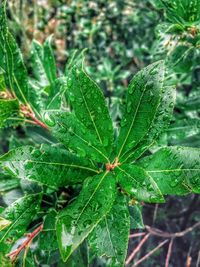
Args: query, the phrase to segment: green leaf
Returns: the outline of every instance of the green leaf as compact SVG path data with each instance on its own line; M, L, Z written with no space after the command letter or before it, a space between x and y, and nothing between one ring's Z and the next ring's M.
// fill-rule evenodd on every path
M121 266L122 267L124 266L127 252L129 236L130 228L130 218L128 209L127 204L126 197L121 194L118 194L111 210L100 223L96 226L92 232L89 237L89 246L97 256L101 257L106 256L108 259L108 266L113 267Z
M97 140L104 146L107 152L107 156L109 156L112 147L113 137L113 128L112 123L106 103L103 94L97 84L88 76L83 67L83 62L74 66L68 73L67 78L68 91L71 104L76 116L87 128L92 134L96 136Z
M122 165L117 167L116 169L116 173L118 181L123 190L131 196L138 200L153 203L159 203L157 202L163 203L164 199L157 185L150 175L142 168L136 165L128 164L124 164Z
M63 260L66 261L74 250L78 247L94 228L103 218L107 214L111 208L115 199L116 191L115 182L114 178L110 172L106 172L89 178L84 182L83 188L80 194L74 202L67 207L59 214L56 227L59 247Z
M155 181L163 194L184 195L192 191L196 193L200 193L200 149L198 149L187 147L167 147L161 149L151 156L147 157L140 161L140 165L145 168L147 173L152 176Z
M58 248L58 246L56 234L56 225L55 227L56 221L56 217L57 213L55 210L51 210L46 216L44 222L44 224L42 232L40 232L38 244L39 249L47 251L51 251L59 249Z
M0 184L0 195L3 192L5 192L18 187L20 183L21 182L17 179L11 178L10 176L2 175L1 173Z
M43 47L38 41L34 40L32 41L31 52L32 67L35 78L40 82L41 86L46 86L50 84L55 83L54 82L56 78L56 67L55 60L52 49L51 44L52 36L49 36L45 41Z
M4 249L6 244L7 245L9 246L21 236L24 234L27 229L33 218L36 214L38 210L41 200L41 194L36 194L32 195L29 195L19 199L13 203L2 212L0 216L12 222L10 225L0 232L0 251L3 251L3 247Z
M17 100L15 99L5 100L7 99L0 99L0 128L2 128L6 126L9 122L9 120L12 120L12 118L15 118L19 111L19 104Z
M195 61L195 52L196 48L194 46L190 45L191 46L185 45L177 45L173 51L172 49L172 51L168 57L168 63L170 67L174 67L173 68L176 73L186 73L190 72Z
M36 113L39 108L38 96L36 94L30 87L28 80L27 71L24 64L21 53L16 42L10 32L9 32L6 20L6 11L5 13L6 5L6 1L3 1L0 7L0 55L1 57L0 66L4 71L4 75L7 88L12 91L12 94L17 97L20 102L29 106L29 104Z
M54 147L42 144L40 148L35 148L31 146L23 146L10 151L6 154L0 157L0 163L5 170L15 176L19 178L31 180L40 183L44 184L48 186L56 186L54 187L65 186L71 184L79 183L83 181L89 175L98 173L97 168L93 167L87 160L81 159L70 153L64 150L59 147Z
M196 23L200 21L200 4L198 0L197 1L183 0L176 1L170 0L161 0L162 5L165 9L166 11L167 17L170 21L187 25L192 25L192 23Z
M191 138L197 135L198 137L200 133L200 120L196 118L192 119L193 118L187 118L185 119L180 119L171 124L168 130L167 131L168 139L171 145L177 145L182 144L183 146L183 142L188 139L186 138ZM191 146L193 145L188 145Z
M5 228L11 224L11 221L5 219L1 217L0 218L0 231L1 231Z
M119 136L117 140L117 156L120 160L127 151L134 148L148 132L154 119L158 109L160 102L161 94L161 90L163 86L164 72L164 65L163 61L160 61L150 65L142 70L137 74L133 78L128 88L126 110L122 118L120 131Z
M102 144L99 143L95 136L89 133L87 128L78 120L74 114L69 112L55 111L49 111L44 114L44 121L49 127L53 134L58 140L64 144L67 149L71 149L77 153L81 157L85 157L101 162L108 162L109 160L106 155L106 152Z
M44 66L48 79L51 84L55 81L56 77L56 64L53 52L51 42L52 44L52 35L50 35L45 41L43 46L44 48L44 55L43 62Z
M49 83L47 75L44 67L43 62L44 53L42 45L37 41L35 40L33 40L31 46L31 53L32 69L35 79L39 82L40 86L44 87L48 85Z
M62 99L64 95L67 88L66 82L66 78L62 77L57 79L56 79L51 85L49 89L49 95L47 103L47 105L46 109L49 110L60 110L62 106Z
M4 76L4 72L0 67L0 91L5 91L6 87Z
M164 132L169 125L172 115L175 102L176 94L175 88L171 86L168 86L163 88L161 96L160 105L159 105L154 118L148 131L146 134L138 144L137 146L130 150L122 157L121 162L132 162L141 156L156 140L160 136L162 132Z
M139 204L134 204L134 205L129 207L130 217L130 222L131 220L130 227L132 229L144 229L145 227L143 222L142 211L142 206Z

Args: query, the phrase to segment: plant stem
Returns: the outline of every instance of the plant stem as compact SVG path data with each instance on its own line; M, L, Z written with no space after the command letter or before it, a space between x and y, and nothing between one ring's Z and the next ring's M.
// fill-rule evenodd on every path
M40 226L35 229L32 233L28 234L28 235L27 239L23 242L21 246L12 252L8 254L7 253L7 257L10 257L13 263L16 260L22 250L24 249L27 254L28 247L29 248L32 241L42 230L43 228L43 224L40 225Z

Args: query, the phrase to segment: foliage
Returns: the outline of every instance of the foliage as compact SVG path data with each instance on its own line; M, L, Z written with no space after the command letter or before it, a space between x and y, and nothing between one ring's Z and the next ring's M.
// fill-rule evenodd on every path
M126 80L131 70L121 72L115 61L108 58L99 65L100 75L94 75L94 68L85 68L84 53L74 53L68 61L63 71L56 68L56 62L51 44L51 36L47 38L43 45L33 39L30 51L30 60L26 66L18 45L8 27L6 15L6 1L2 2L0 12L0 116L0 127L5 131L12 131L14 140L9 140L9 151L0 156L1 177L0 184L1 192L15 191L15 201L9 199L8 193L3 196L6 207L1 209L0 220L0 255L3 264L7 262L6 256L14 247L16 241L23 243L21 239L26 231L33 232L38 225L42 225L40 232L34 239L35 245L28 250L25 247L24 255L20 255L15 265L33 266L40 264L63 266L64 262L69 266L86 266L95 262L99 258L101 266L124 266L127 252L130 228L143 228L140 204L147 203L164 203L166 195L186 196L191 193L200 194L200 151L197 144L187 146L187 136L199 134L199 123L197 85L187 94L191 95L191 103L187 103L183 91L178 94L176 110L185 110L180 114L174 116L174 123L169 126L175 103L175 81L181 87L180 80L186 81L184 73L190 69L195 74L197 62L187 68L185 53L181 47L184 42L194 45L190 50L195 58L198 51L198 30L193 37L187 35L199 20L198 12L193 14L194 7L184 7L193 17L178 11L182 6L171 5L169 1L151 1L156 5L165 10L166 17L169 21L170 32L164 32L172 38L173 34L180 40L179 50L170 52L165 61L159 60L141 69L133 78L126 89L123 83L119 85L118 80ZM78 18L83 25L84 31L74 36L71 44L73 48L82 48L86 33L90 38L91 46L100 40L104 41L101 21L91 26L89 34L86 25L92 21ZM111 42L114 52L111 58L116 58L116 52L120 52L126 64L133 55L129 56L125 48L120 50L119 43ZM190 129L184 132L183 137L178 131L171 139L173 128L180 127L189 116L187 123ZM138 52L138 58L146 64L150 61L139 48L130 49ZM114 99L120 101L119 116L110 116L113 112ZM112 12L112 21L116 21L121 14L113 8L114 3L110 3L109 8ZM98 84L90 77L94 76L97 82L107 81L107 90L101 90ZM99 9L98 5L106 5L104 0L83 12L92 12ZM70 10L63 10L64 13L77 14L77 8L75 1ZM123 25L130 25L137 16L132 21L130 16L124 17ZM93 52L96 46L88 52L91 62L96 63ZM112 95L110 103L104 98L103 91ZM15 128L24 130L25 137L23 141L19 138L20 132ZM171 75L170 65L174 68L175 79ZM127 7L123 3L120 12L124 13ZM113 34L121 34L117 26ZM119 95L115 90L116 83L120 89ZM156 45L162 45L162 40L157 40ZM180 62L174 64L175 59L174 53ZM138 46L143 38L139 35ZM122 97L126 90L126 100ZM120 6L120 1L116 1L116 5ZM87 260L83 254L87 251ZM172 146L167 146L170 141Z

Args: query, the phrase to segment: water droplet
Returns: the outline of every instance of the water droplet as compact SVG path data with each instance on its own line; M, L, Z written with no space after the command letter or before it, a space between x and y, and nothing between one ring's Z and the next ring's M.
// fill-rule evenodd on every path
M130 100L127 105L127 112L130 113L132 109L132 102Z
M54 118L53 117L53 116L48 113L45 113L44 116L44 120L46 124L50 127L56 126L55 125L56 123Z

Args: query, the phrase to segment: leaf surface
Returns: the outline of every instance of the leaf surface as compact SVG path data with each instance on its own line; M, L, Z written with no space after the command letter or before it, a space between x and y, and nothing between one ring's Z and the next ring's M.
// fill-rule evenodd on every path
M17 100L15 99L5 100L7 99L0 99L0 128L4 128L5 127L9 124L12 119L14 120L16 115L19 113L19 104Z
M38 115L39 105L38 97L34 90L30 90L30 85L28 81L28 77L26 68L25 68L22 56L17 44L10 32L9 32L6 20L6 11L5 13L6 5L6 1L3 1L0 7L0 55L1 57L0 66L4 71L4 75L7 88L13 93L13 95L17 97L20 102L29 106L30 105L31 107Z
M31 50L31 56L33 68L33 71L36 78L40 83L42 86L46 86L49 84L53 84L56 78L56 65L54 56L51 44L52 39L52 35L50 35L45 41L43 45L41 45L38 41L34 40L33 39Z
M136 74L129 85L127 95L126 110L122 118L120 131L119 136L117 140L117 156L121 161L121 159L127 151L134 148L148 132L154 119L160 103L161 94L161 90L163 86L164 72L164 65L163 61L159 61L150 65L142 70Z
M89 237L89 243L90 247L97 256L101 257L106 256L108 259L108 266L113 267L121 266L122 267L124 266L127 252L129 236L130 228L130 220L129 211L127 205L126 197L122 194L118 194L111 210L100 223L96 226L92 232Z
M5 228L11 224L11 221L5 219L1 217L0 218L0 231L1 231Z
M128 164L124 164L122 165L117 167L116 170L117 179L119 183L122 188L126 192L132 197L138 200L153 203L164 202L164 199L157 185L150 175L142 168L136 165Z
M184 195L192 191L196 193L200 193L200 149L196 148L184 147L167 147L161 149L155 153L151 156L147 157L140 161L140 164L146 171L155 181L163 194Z
M116 193L115 179L109 171L104 173L100 174L93 177L89 177L85 182L82 190L80 194L74 202L67 207L59 214L56 227L59 247L63 260L66 261L73 251L78 247L94 228L103 218L107 214L111 208L115 199Z
M44 184L48 186L52 186L59 187L82 182L84 179L90 175L98 173L97 168L93 167L87 160L81 159L70 153L58 147L53 147L46 145L41 145L41 148L35 148L31 146L23 146L10 151L4 155L0 158L0 162L3 168L10 173L15 176L22 179L26 179L38 182Z
M101 162L108 162L109 160L106 155L106 152L102 144L97 140L95 136L88 132L88 129L78 120L74 114L69 112L49 111L44 114L44 118L45 122L50 128L53 134L58 140L64 144L67 149L71 149L77 153L81 157L85 157Z
M132 149L131 149L125 154L124 155L121 160L123 162L132 162L141 156L156 140L160 135L160 134L166 130L169 125L172 115L175 102L176 94L175 88L171 86L166 86L168 87L164 87L161 94L161 98L160 103L157 110L155 114L155 116L148 131L144 136L137 146Z
M112 147L111 147L113 140L113 130L112 121L109 114L108 108L105 101L103 94L97 84L88 76L83 67L83 64L78 63L68 72L67 79L67 83L69 96L72 107L77 117L97 139L105 148L107 152L107 156L109 156Z
M12 223L3 230L0 233L0 248L4 248L6 246L4 245L9 245L19 238L21 236L22 236L31 222L33 218L36 214L38 210L41 200L41 194L35 194L33 195L29 195L19 199L13 203L8 207L1 213L1 217L5 218L7 220L11 221Z
M57 250L58 248L56 233L56 228L55 223L56 225L56 219L57 213L55 210L51 210L46 216L44 222L43 230L40 233L39 237L39 241L38 245L39 249L46 251L50 251Z
M134 204L134 205L129 207L130 216L131 226L130 224L131 229L144 229L145 227L143 221L142 210L142 206L139 204Z

